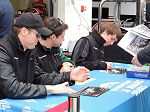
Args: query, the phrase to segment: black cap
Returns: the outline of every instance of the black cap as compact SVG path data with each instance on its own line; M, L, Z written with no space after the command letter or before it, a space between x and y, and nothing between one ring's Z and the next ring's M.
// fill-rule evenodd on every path
M16 20L15 26L23 28L22 27L33 29L34 29L40 33L42 35L48 36L48 35L52 34L52 31L45 27L42 19L43 18L39 17L41 16L35 13L28 12L21 14Z

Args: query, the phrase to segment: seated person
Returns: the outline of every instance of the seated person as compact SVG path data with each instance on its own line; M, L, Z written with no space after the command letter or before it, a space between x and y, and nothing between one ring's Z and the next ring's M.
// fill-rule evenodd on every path
M34 49L40 35L51 35L52 31L45 27L42 19L39 15L32 13L28 12L20 15L16 20L15 26L13 26L13 31L9 34L3 38L0 39L0 99L5 98L21 99L34 98L45 98L48 94L49 93L55 94L66 93L74 93L75 91L67 86L69 85L63 82L71 82L71 80L83 81L87 79L89 76L89 70L83 67L78 67L74 69L70 72L56 73L47 73L42 70L38 65L30 49Z
M122 38L122 34L120 29L118 25L114 23L107 23L103 25L102 26L99 33L97 30L95 30L88 35L88 36L80 38L77 42L73 50L72 57L71 59L74 61L77 66L83 66L91 70L103 69L104 70L113 68L112 67L112 63L108 62L104 62L103 60L104 56L104 46L112 45L114 42L115 41Z
M137 53L137 54L138 55L133 57L131 62L135 65L137 66L141 66L140 67L144 65L145 64L146 64L150 63L150 46L147 47Z
M75 65L72 61L67 58L69 57L64 56L64 54L61 48L60 47L61 44L64 40L65 32L68 27L68 25L63 23L62 21L54 17L53 17L46 19L44 22L45 26L52 31L52 34L47 36L41 35L41 36L38 43L33 51L33 52L37 59L40 67L41 68L46 72L52 73L55 72L59 73L62 72L67 72L72 70L73 68L74 70Z

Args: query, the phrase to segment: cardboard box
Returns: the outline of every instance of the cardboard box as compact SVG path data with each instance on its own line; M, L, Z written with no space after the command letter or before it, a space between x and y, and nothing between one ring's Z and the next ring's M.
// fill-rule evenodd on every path
M146 79L150 79L150 69L149 71L150 67L148 66L146 66L138 67L134 65L128 68L126 73L128 78L137 78Z

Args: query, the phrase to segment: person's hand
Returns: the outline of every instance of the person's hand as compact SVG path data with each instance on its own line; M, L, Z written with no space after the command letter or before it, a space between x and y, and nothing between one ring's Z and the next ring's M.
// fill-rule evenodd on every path
M143 65L139 63L138 58L137 60L137 56L134 56L132 59L131 63L132 63L137 66L142 67Z
M73 70L74 68L73 64L72 64L69 62L64 62L62 65L62 67L60 71L61 72L69 72Z
M72 94L76 92L76 91L70 88L69 89L69 85L68 82L66 82L61 84L55 85L47 85L45 86L48 93L57 94L61 94L65 93Z
M107 70L111 70L113 66L114 65L110 62L106 62L107 66Z
M90 75L89 71L90 72L87 68L83 67L78 67L80 66L77 67L71 71L70 78L71 80L78 81L83 81L87 80L88 77L89 79L89 73Z

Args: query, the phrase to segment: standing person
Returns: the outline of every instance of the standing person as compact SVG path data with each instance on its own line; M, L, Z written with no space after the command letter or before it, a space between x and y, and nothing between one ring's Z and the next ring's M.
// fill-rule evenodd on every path
M103 60L104 56L104 51L103 47L105 46L112 45L113 43L119 39L121 39L122 35L121 31L118 25L114 23L107 23L101 26L100 32L99 32L95 30L88 35L88 36L80 38L77 42L74 48L72 55L72 59L78 67L79 66L84 66L90 70L102 69L104 70L113 68L112 67L112 63L108 62L104 62Z
M10 1L8 0L0 0L0 37L2 37L6 35L12 30L12 26L14 22L14 9Z
M140 67L144 65L145 64L149 64L150 62L150 46L147 47L137 53L137 54L138 55L133 57L131 62L135 65L137 66L141 66Z
M63 23L61 20L54 17L53 17L46 19L44 22L45 26L52 31L52 34L47 36L41 35L42 36L38 39L39 41L36 47L33 51L33 52L37 59L40 67L41 68L45 71L49 73L50 73L57 72L55 73L66 72L71 71L75 67L74 63L70 60L69 61L68 57L64 56L62 49L61 50L60 46L63 40L64 42L65 31L67 30L68 26L68 25Z
M15 26L13 28L13 32L3 38L0 39L0 98L41 98L46 97L48 93L56 94L65 93L74 93L75 91L68 87L69 86L65 83L66 84L60 84L66 82L71 82L71 80L77 80L82 81L86 80L89 76L89 70L83 67L78 67L69 72L57 74L58 73L47 73L42 71L31 52L30 49L34 49L40 35L49 35L53 32L51 31L45 27L42 19L39 15L32 13L27 12L29 13L24 13L17 18Z

